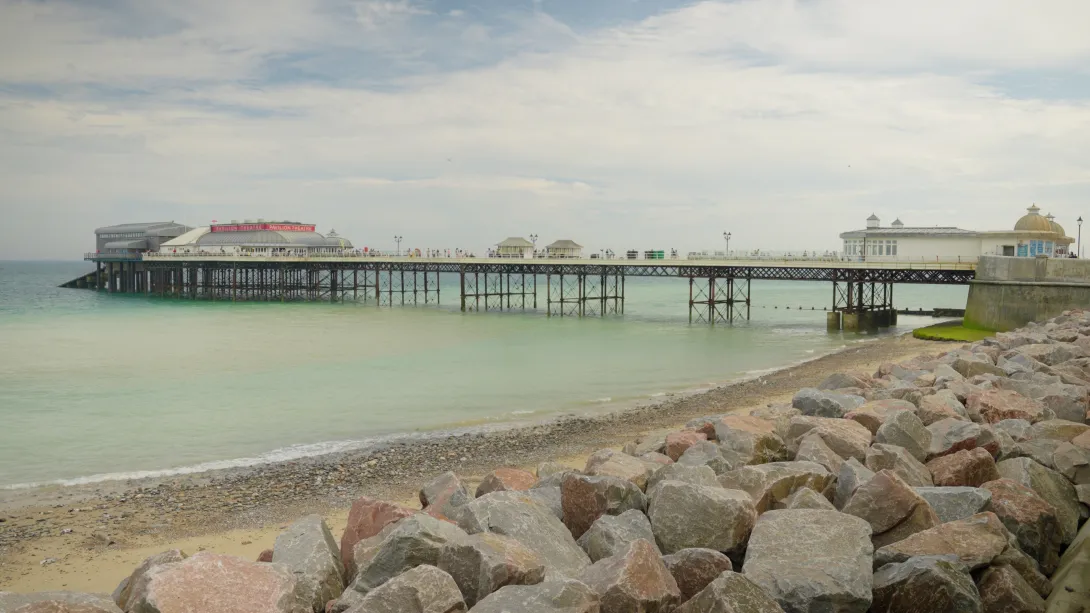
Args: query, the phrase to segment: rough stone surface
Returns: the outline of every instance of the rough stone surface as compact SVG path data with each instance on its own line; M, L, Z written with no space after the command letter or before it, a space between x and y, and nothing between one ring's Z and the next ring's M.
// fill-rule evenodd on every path
M912 486L933 486L932 476L927 467L906 450L899 446L883 444L875 444L867 450L866 467L872 471L891 470Z
M874 560L876 569L886 564L903 562L914 556L955 555L972 570L986 566L1007 547L1007 530L993 512L985 512L966 519L943 523L933 528L912 535L900 541L883 547L875 552Z
M656 542L652 527L646 515L641 510L629 510L616 516L606 515L599 517L585 533L577 541L593 562L622 553L633 542L641 538L652 543Z
M1033 438L1032 430L1033 426L1030 422L1022 419L1006 419L998 422L993 425L996 430L1003 432L1010 436L1014 441L1019 442L1028 440Z
M795 461L808 461L821 465L834 475L839 472L844 460L829 448L820 436L814 434L803 437L795 457Z
M437 568L445 572L454 580L466 604L471 607L485 597L506 585L530 585L540 583L545 577L545 562L537 553L512 538L488 532L470 535L464 539L445 543L438 557Z
M682 602L688 601L724 572L734 570L729 558L720 552L704 548L688 548L663 557L664 564L675 580L680 590Z
M810 510L771 510L761 516L751 535L743 566L743 574L760 587L788 613L865 613L871 604L872 553L870 525L861 519L834 511Z
M801 488L782 500L775 504L773 508L782 509L811 509L836 510L832 502L831 503L825 495L820 494L809 488Z
M874 602L872 610L891 613L928 612L959 613L982 613L983 609L979 593L967 568L952 556L913 557L902 563L886 565L875 573L873 579Z
M995 566L985 570L978 581L978 588L986 613L1045 613L1045 602L1022 577L1018 572L1008 566Z
M709 441L693 445L682 454L677 463L684 466L705 466L711 469L716 475L732 470L737 467L746 464L746 460L739 453L726 448L719 444Z
M1060 445L1053 453L1053 467L1075 485L1090 485L1090 451L1066 442Z
M1061 535L1061 542L1066 545L1074 539L1078 528L1080 513L1077 495L1072 484L1060 474L1043 466L1029 458L1014 458L997 463L997 468L1001 477L1012 480L1030 488L1055 508Z
M133 597L129 604L130 610L142 613L191 613L213 611L220 613L304 613L312 610L299 593L296 579L290 570L281 564L252 562L235 557L205 552L200 552L182 561L153 567L142 577L141 585L134 586Z
M600 598L594 590L581 581L565 579L547 581L534 586L505 586L475 605L472 613L600 613Z
M467 534L457 526L423 513L419 513L391 525L378 535L361 541L356 545L354 556L357 572L351 586L356 591L366 593L404 572L422 564L435 565L441 550L448 542L462 540Z
M743 547L757 518L757 512L749 495L742 491L708 487L674 481L664 481L657 486L652 494L648 510L648 514L657 542L664 553L671 554L687 548L708 548L726 553L735 551Z
M859 396L844 394L812 388L803 388L796 393L792 400L792 406L800 411L802 415L837 418L843 417L845 413L861 406L865 403L865 399Z
M1050 344L1033 344L1020 346L1014 351L1031 358L1048 366L1056 366L1069 360L1086 357L1086 353L1074 345L1049 343Z
M65 591L55 591L26 594L21 594L6 592L0 592L0 612L7 613L122 613L112 600L102 595L81 593Z
M932 394L921 398L917 414L926 427L942 419L969 420L962 403L951 390L944 389Z
M931 443L931 433L915 413L909 410L898 410L890 412L885 421L875 434L875 439L877 443L893 445L905 448L914 457L921 462L925 460Z
M716 421L714 425L716 438L722 447L732 455L738 455L746 463L756 464L787 459L788 452L785 443L776 432L774 423L757 417L738 415L727 415Z
M185 553L177 549L172 549L146 558L127 578L123 580L113 594L113 600L120 609L127 610L133 595L133 589L139 585L146 585L140 579L151 569L158 566L182 561L187 557ZM141 595L136 595L136 599L141 599Z
M831 450L842 458L855 458L860 461L864 461L867 447L871 444L872 434L867 428L856 422L849 420L802 416L792 417L788 425L786 441L790 449L796 452L803 436L811 432L821 437Z
M345 613L453 613L467 611L467 607L455 582L448 574L432 565L420 565L392 579L369 593L357 604Z
M1036 462L1050 469L1055 469L1054 458L1054 454L1059 447L1065 443L1059 441L1047 439L1036 439L1017 443L1012 449L1006 450L1006 452L1001 451L1000 461L1018 457L1025 457L1033 459Z
M994 456L999 452L999 442L992 431L978 424L954 419L943 419L931 424L928 428L932 436L928 455L931 459L965 450L983 447Z
M315 613L322 613L325 603L338 597L346 589L343 578L344 570L341 560L339 548L329 528L319 515L309 515L295 522L277 537L273 550L273 563L283 564L295 575L301 597Z
M685 430L677 432L673 432L667 435L665 441L665 445L663 453L672 460L676 462L688 448L697 443L706 441L708 437L706 433L689 430Z
M465 512L459 516L459 523L468 533L490 532L514 538L530 549L534 551L546 561L547 579L562 578L575 578L591 562L586 554L576 543L567 527L548 508L517 492L497 492L479 498L464 506Z
M561 499L564 521L574 539L582 536L598 518L604 515L617 515L632 509L643 511L647 505L647 500L643 492L633 482L614 476L593 476L570 474L565 477L561 485Z
M1032 489L1008 479L999 479L982 485L992 496L991 509L999 518L1015 538L1019 547L1040 564L1045 573L1051 574L1055 569L1059 560L1058 552L1060 535L1055 508L1035 493Z
M600 560L588 568L580 578L601 596L601 613L629 613L633 612L670 613L681 603L681 593L673 577L667 569L655 547L646 540L636 540L621 554Z
M456 508L467 503L473 499L463 482L452 472L446 472L433 480L420 491L419 498L423 508L433 514L438 514L449 518Z
M1008 565L1018 572L1029 585L1043 598L1047 598L1053 589L1050 581L1041 571L1039 564L1023 552L1013 540L1013 535L1007 548L991 562L993 566Z
M1083 423L1078 423L1061 419L1054 419L1038 422L1031 427L1029 439L1049 439L1064 442L1069 442L1076 437L1085 433L1090 432L1090 426Z
M898 541L913 534L934 527L940 523L939 519L928 503L906 483L890 470L879 471L870 481L858 488L848 503L843 509L844 513L864 519L872 527L872 542L876 548Z
M988 451L982 448L976 448L971 450L962 450L955 453L936 458L927 463L926 467L930 471L935 486L955 487L959 486L978 487L987 482L998 478L998 473L994 459Z
M536 469L535 473L539 480L556 474L562 474L574 471L571 467L556 461L547 461L539 464Z
M403 506L366 497L362 497L354 501L350 509L345 530L342 536L340 544L340 555L346 579L353 577L356 570L353 557L355 545L362 540L370 538L378 534L388 525L406 517L413 515L416 511Z
M968 487L915 487L915 491L927 500L938 516L941 523L965 519L982 512L990 510L991 493L985 489Z
M726 571L716 578L694 597L677 609L674 613L783 613L783 608L760 587L742 574Z
M811 462L778 462L751 466L746 466L719 476L719 484L724 488L744 491L751 497L758 512L763 512L799 489L804 487L823 492L833 484L834 476L821 465Z
M535 487L522 493L539 504L548 508L556 517L562 521L564 517L563 512L561 487L559 485L548 487Z
M1083 449L1090 449L1090 432L1086 432L1077 436L1071 440L1072 444Z
M584 473L591 476L609 476L618 477L630 481L642 490L646 488L647 480L653 470L637 458L609 449L602 449L591 455L587 461Z
M484 477L476 491L476 496L479 497L492 492L505 491L523 491L528 490L536 483L537 479L531 472L513 468L506 467L494 470Z
M842 508L850 499L858 487L875 476L874 472L866 467L854 458L849 458L842 466L837 476L836 488L833 502L835 507Z
M867 388L871 387L871 378L865 375L850 373L833 373L825 378L816 388L820 390L836 390L848 388Z
M1012 390L983 390L970 395L966 403L966 408L970 415L978 413L983 421L989 423L995 423L1005 419L1023 419L1035 423L1048 417L1045 406L1040 402L1024 396Z
M675 463L670 465L664 466L654 472L648 481L647 491L649 495L658 483L669 480L680 481L713 487L717 487L718 483L715 472L709 466L689 466Z

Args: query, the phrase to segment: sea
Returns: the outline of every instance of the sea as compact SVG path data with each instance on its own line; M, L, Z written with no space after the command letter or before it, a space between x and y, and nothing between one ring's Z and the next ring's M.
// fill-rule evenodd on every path
M752 282L752 318L747 322L712 326L689 322L687 279L627 278L624 315L586 318L545 316L545 280L538 284L540 310L462 313L458 303L458 278L441 278L441 305L380 307L374 303L229 303L101 293L57 286L93 269L87 262L0 262L0 490L44 484L73 484L187 473L281 461L381 444L392 440L543 421L564 414L587 414L616 410L753 377L816 358L874 337L827 332L825 311L833 294L828 282ZM899 308L965 307L966 286L896 286L895 301ZM935 322L929 317L901 316L891 335Z

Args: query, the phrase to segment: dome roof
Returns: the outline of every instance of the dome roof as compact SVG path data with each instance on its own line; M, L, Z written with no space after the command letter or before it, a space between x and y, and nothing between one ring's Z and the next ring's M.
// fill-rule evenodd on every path
M1015 231L1031 231L1052 232L1053 228L1049 220L1039 214L1039 207L1033 205L1027 209L1028 213L1017 221L1014 228Z
M1054 232L1062 236L1066 236L1065 230L1061 225L1054 221L1055 217L1049 213L1046 217L1050 224L1053 232Z

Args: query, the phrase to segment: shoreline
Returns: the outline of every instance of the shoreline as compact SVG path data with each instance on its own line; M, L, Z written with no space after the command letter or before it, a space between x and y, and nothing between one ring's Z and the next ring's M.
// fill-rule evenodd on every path
M707 390L655 398L634 407L595 414L553 416L545 422L389 443L381 447L337 452L282 462L134 480L7 490L0 491L0 589L23 592L59 589L108 592L145 556L172 547L214 550L252 558L269 545L283 524L308 513L323 514L338 535L351 502L362 495L417 505L415 492L433 476L451 469L471 482L500 465L532 468L542 461L559 460L580 466L585 457L599 448L614 447L648 432L676 427L693 418L764 406L789 399L799 388L815 384L832 372L875 369L880 363L900 360L933 350L935 344L903 334L850 345L843 349Z

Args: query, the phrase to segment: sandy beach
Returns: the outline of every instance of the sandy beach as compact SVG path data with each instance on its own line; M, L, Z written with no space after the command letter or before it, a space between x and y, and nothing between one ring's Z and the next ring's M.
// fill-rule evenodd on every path
M0 492L0 590L29 592L59 589L108 593L145 557L173 547L191 553L207 550L255 559L291 521L309 513L320 513L338 537L344 528L350 502L362 494L419 507L415 492L434 475L452 469L472 484L499 465L532 468L545 460L558 460L581 468L587 455L603 447L616 447L644 433L676 427L695 417L750 409L788 400L801 387L816 384L830 373L844 371L874 371L878 365L948 348L904 335L865 342L820 358L761 377L698 394L668 398L659 403L596 416L567 416L545 423L495 432L475 433L395 445L376 451L349 452L248 468L159 479Z

